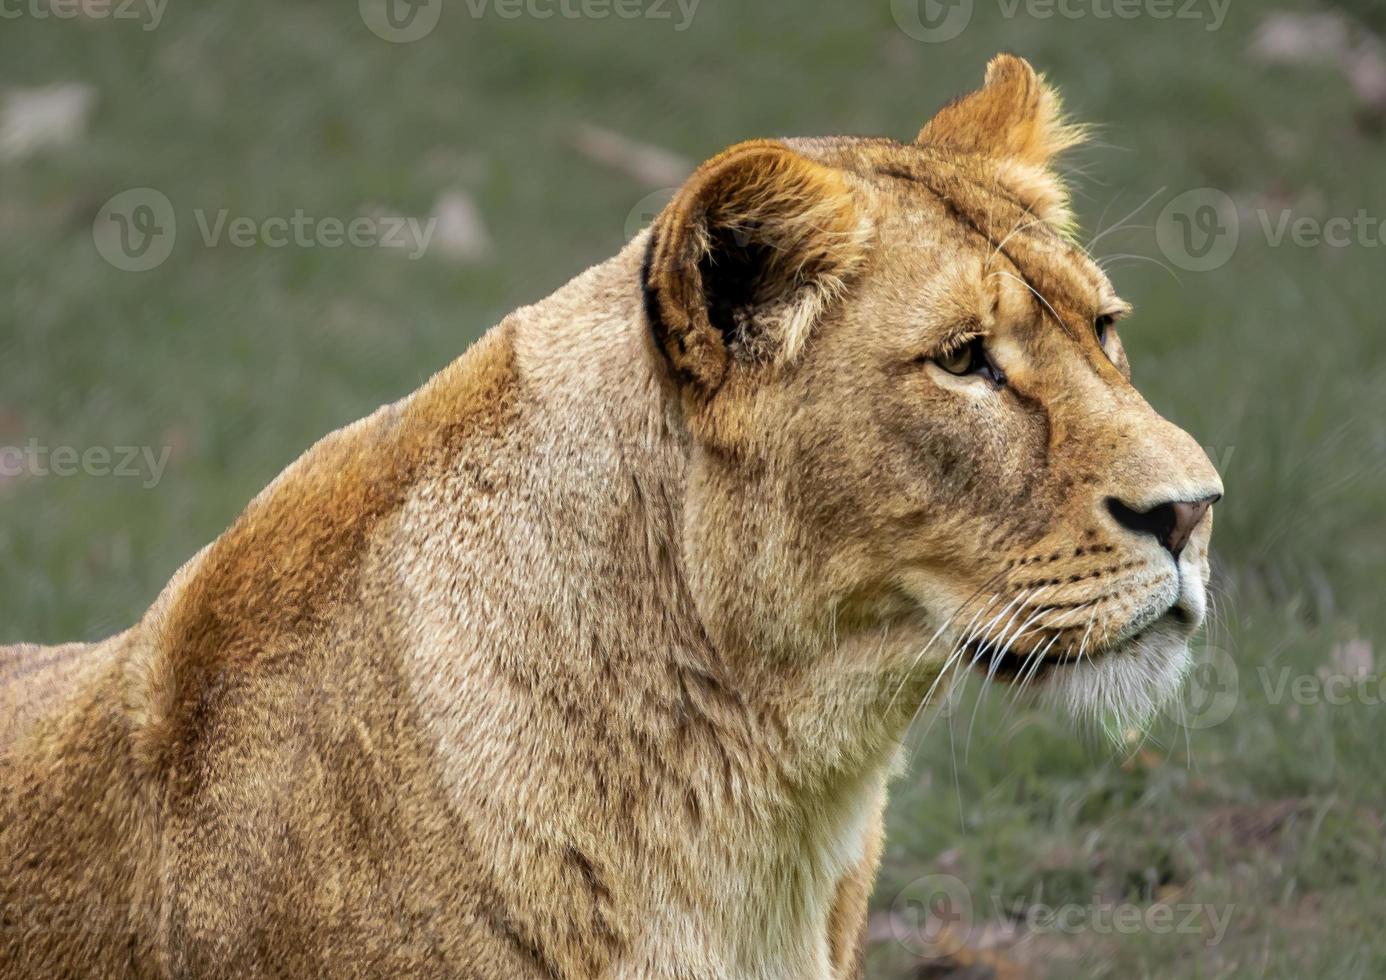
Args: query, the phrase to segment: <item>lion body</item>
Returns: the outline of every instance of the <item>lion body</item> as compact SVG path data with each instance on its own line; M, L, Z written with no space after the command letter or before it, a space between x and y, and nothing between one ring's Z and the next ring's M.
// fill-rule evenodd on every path
M643 359L637 245L536 307L518 312L417 394L323 440L258 497L233 527L188 565L137 627L103 645L62 649L63 677L44 672L46 714L11 732L0 787L0 872L6 917L0 948L5 977L53 976L82 963L104 977L200 976L467 977L830 977L830 957L854 964L883 793L884 757L859 772L847 793L793 758L794 711L732 692L679 582L676 487L684 454L657 377L631 375ZM601 416L584 410L619 373L624 398ZM833 911L840 886L854 907Z
M860 976L888 776L910 722L938 685L985 655L1059 673L1071 700L1117 711L1147 708L1176 681L1202 611L1209 522L1173 543L1172 501L1209 502L1221 489L1199 447L1139 399L1117 342L1091 326L1116 300L1100 271L1063 236L1067 201L1047 159L1072 140L1049 92L1023 61L998 58L982 91L943 110L914 145L858 139L745 143L704 164L648 231L540 303L514 312L416 393L324 438L263 491L229 529L184 566L134 628L94 647L0 650L0 677L11 713L0 725L0 977L463 977L469 980L839 980ZM985 336L986 351L944 369Z

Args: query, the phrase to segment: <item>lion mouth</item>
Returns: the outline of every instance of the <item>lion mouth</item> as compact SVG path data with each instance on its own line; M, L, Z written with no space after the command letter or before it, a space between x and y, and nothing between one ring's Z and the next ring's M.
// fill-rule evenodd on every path
M1069 667L1078 663L1080 658L1076 653L1063 652L1038 655L1036 651L1022 652L1007 649L998 651L990 641L978 640L968 644L967 652L974 667L991 678L1013 683L1024 677L1029 684L1048 676L1052 671ZM1090 655L1085 652L1082 658L1086 658ZM1094 652L1097 657L1101 652Z
M1088 646L1081 644L1076 651L1071 643L1060 649L1056 643L1052 651L1047 649L1045 642L1037 643L1030 651L1018 651L1008 648L998 650L994 643L986 639L972 640L966 648L973 667L989 677L1009 683L1023 682L1028 685L1041 681L1054 672L1070 669L1082 663L1096 665L1109 658L1141 650L1144 641L1168 623L1179 629L1188 629L1189 613L1176 604L1104 644Z
M1094 605L1091 614L1080 619L1052 619L1032 631L1027 624L1047 613L1045 608L1030 613L1020 627L1002 626L999 636L990 631L964 636L962 662L988 679L1023 688L1068 684L1067 679L1084 676L1092 669L1103 674L1152 669L1151 652L1170 643L1185 645L1202 623L1202 598L1184 582L1162 581L1154 585L1145 582L1141 599L1126 595L1116 609Z

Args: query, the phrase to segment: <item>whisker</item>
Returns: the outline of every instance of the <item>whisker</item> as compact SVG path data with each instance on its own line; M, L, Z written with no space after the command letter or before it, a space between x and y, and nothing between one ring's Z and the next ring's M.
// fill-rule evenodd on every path
M1063 629L1059 629L1044 647L1036 645L1020 663L1020 667L1012 681L1012 689L1006 703L1005 719L1012 717L1021 695L1037 673L1045 656L1063 634ZM1048 606L1038 606L1034 613L1016 632L1006 647L1008 653L1030 629L1031 624L1046 614L1054 614L1059 612ZM1042 622L1038 626L1039 631L1049 628L1049 624ZM1043 590L1054 586L1040 586Z
M1046 298L1042 296L1034 286L1018 276L1004 270L1000 270L989 275L994 276L1005 276L1019 282L1038 298L1049 311L1061 328L1072 338L1073 336L1067 325Z
M1012 686L1011 692L1006 700L1007 710L1005 717L1009 718L1018 704L1029 678L1038 670L1044 655L1058 638L1060 634L1056 633L1050 640L1048 644L1041 646L1037 644L1022 662Z
M1043 219L1033 216L1031 221L1022 224L1026 216L1031 214L1029 207L1017 220L1011 231L995 245L983 266L984 273L990 267L991 263L1002 251L1011 238L1017 234L1029 228L1043 223Z
M981 706L982 700L993 681L996 670L1010 643L1006 638L1016 618L1024 608L1022 600L1027 600L1049 585L1038 588L1022 591L1010 605L1016 607L996 641L988 641L982 648L974 662L979 659L988 646L992 646L994 650L982 688L972 714L964 747L964 765L970 757L970 749L976 718Z
M1126 222L1132 218L1165 192L1166 187L1161 187L1132 211L1109 228L1098 233L1088 242L1087 250L1090 254L1094 245L1104 237L1123 228Z
M1077 658L1077 666L1081 666L1088 639L1095 621L1094 620L1099 606L1095 605L1090 613L1087 625L1080 643ZM1089 664L1095 663L1089 657Z
M912 661L910 667L904 673L897 689L887 706L887 711L892 710L896 701L908 683L919 664L932 646L959 614L987 588L1005 573L1007 569L1001 569L982 583L974 593L956 607ZM933 686L924 701L932 694ZM919 713L917 707L915 717ZM910 724L915 720L912 716Z
M1022 678L1016 698L1018 699L1025 691L1036 676L1044 658L1048 655L1050 649L1055 645L1062 635L1061 631L1056 633L1039 653L1035 660L1034 666L1028 675Z
M951 668L956 671L964 656L977 619L990 608L1001 595L997 593L992 595L986 604L975 613L947 658L943 667L917 708L914 716L911 720L911 727L917 719L920 712L931 703L935 691ZM933 722L932 720L920 739L920 743L931 729Z
M1168 264L1154 257L1130 253L1120 253L1105 257L1096 263L1105 272L1114 271L1117 266L1108 264L1123 260L1130 262L1143 262L1153 264L1165 272L1178 284L1182 285L1182 281L1176 272L1168 266Z

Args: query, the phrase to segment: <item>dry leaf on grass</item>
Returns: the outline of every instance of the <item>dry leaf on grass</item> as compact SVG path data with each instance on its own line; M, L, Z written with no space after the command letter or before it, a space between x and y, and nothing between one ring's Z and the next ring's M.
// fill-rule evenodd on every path
M681 184L693 170L693 164L684 158L667 150L637 141L601 127L584 123L576 131L573 138L574 147L585 157L625 174L652 188L672 187Z
M95 89L86 84L72 82L31 89L12 89L5 93L0 109L0 160L8 161L25 159L47 149L69 145L77 141L85 132L90 114L95 102Z
M1312 13L1278 12L1267 17L1257 29L1250 46L1251 55L1267 63L1295 65L1329 64L1338 67L1348 79L1362 109L1376 117L1386 113L1386 48L1379 37L1365 27L1336 12Z
M489 257L492 252L492 242L479 209L470 195L457 189L441 194L434 206L432 216L437 221L434 230L433 244L441 254L462 262L477 262Z

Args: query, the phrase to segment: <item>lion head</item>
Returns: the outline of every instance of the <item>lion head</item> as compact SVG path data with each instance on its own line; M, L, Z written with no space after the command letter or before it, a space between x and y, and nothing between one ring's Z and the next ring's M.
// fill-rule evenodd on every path
M936 679L968 665L1057 692L1108 719L1143 715L1174 689L1188 660L1188 643L1204 617L1212 505L1223 492L1217 472L1194 439L1156 413L1135 389L1116 324L1131 312L1094 260L1074 241L1066 187L1051 167L1057 154L1081 140L1081 130L1063 122L1055 92L1019 58L1001 55L989 64L984 88L942 109L910 144L866 138L759 141L737 145L699 168L655 222L644 265L647 311L693 446L683 532L693 598L722 643L793 659L851 631L908 637L909 663L892 667Z

